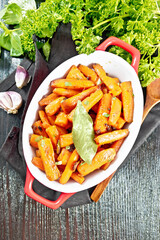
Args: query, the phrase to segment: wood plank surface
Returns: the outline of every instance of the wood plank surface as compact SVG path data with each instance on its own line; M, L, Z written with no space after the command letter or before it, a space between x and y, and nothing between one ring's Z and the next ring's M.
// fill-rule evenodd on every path
M56 210L50 209L33 200L24 194L24 183L19 174L12 169L8 164L0 159L0 239L3 240L91 240L109 240L113 239L120 240L145 240L160 239L160 160L160 128L159 126L143 144L138 151L129 158L120 168L115 175L100 199L97 203L95 203L64 209L60 208ZM3 81L16 67L20 63L21 59L11 58L8 52L2 50L0 62L0 81ZM15 121L14 115L10 116L0 109L0 146L1 146L11 128L11 124L18 125L19 123ZM8 1L0 1L1 9Z

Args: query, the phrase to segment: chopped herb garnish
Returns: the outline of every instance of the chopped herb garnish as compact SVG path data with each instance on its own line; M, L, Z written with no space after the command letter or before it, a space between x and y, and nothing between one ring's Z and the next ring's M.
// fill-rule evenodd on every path
M66 146L66 150L69 150L70 148L70 146Z
M42 138L43 140L43 136L40 136L36 138L35 141L35 142L39 142Z
M84 104L87 105L89 104L89 101L85 100L87 101L84 101Z
M109 159L108 162L110 162L114 159Z
M109 114L104 112L102 115L105 117L109 117L111 115Z
M57 161L59 162L55 162L55 165L62 165L62 161Z
M97 85L98 85L102 83L103 82L99 79L98 78Z
M72 86L72 83L69 82L65 82L65 86Z

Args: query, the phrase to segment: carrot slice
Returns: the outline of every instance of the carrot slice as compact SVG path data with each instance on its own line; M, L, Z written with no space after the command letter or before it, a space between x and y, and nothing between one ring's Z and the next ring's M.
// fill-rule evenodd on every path
M56 116L55 115L49 116L47 114L47 117L49 121L50 125L54 125L55 123Z
M114 159L114 158L116 154L115 150L113 148L109 148L105 150L103 150L97 153L93 159L91 164L88 164L86 163L78 165L77 170L82 176L85 176L94 171L97 169L101 168L100 167L108 162L109 162Z
M66 165L68 161L69 157L70 159L71 153L71 152L65 148L62 148L61 152L58 157L57 160L60 161L61 161L61 165Z
M56 87L63 88L78 90L86 89L94 86L95 85L92 81L86 80L79 80L75 79L71 78L73 79L61 79L53 80L51 83L51 87L54 88Z
M132 85L130 81L126 82L121 83L122 94L122 98L123 112L124 118L126 122L131 123L133 120L134 104L134 99Z
M119 117L119 118L115 124L112 126L116 129L121 129L124 125L126 121L121 117Z
M40 152L38 148L36 151L36 157L42 158L41 157ZM37 145L38 145L38 144L37 143Z
M115 125L119 118L121 114L122 103L121 102L118 98L114 97L112 99L111 109L108 122L110 126L111 124L111 126Z
M61 148L68 146L72 144L73 144L72 133L67 133L69 134L61 135L60 136L60 144Z
M70 97L71 97L78 94L79 93L81 92L77 90L68 89L64 88L54 88L53 91L53 93L55 93L61 96Z
M47 178L51 181L57 180L60 176L60 173L56 165L55 166L54 152L52 144L50 139L48 138L47 138L40 140L38 143L38 145L40 152L44 167Z
M77 165L78 165L79 155L76 150L76 148L71 155L68 161L64 171L61 176L59 180L60 183L63 184L67 183L70 178L72 174L76 169Z
M122 138L122 139L116 141L111 144L110 147L115 149L116 153L118 152L125 139L126 138ZM109 166L112 161L110 161L105 164L101 166L102 171L103 170L106 170Z
M57 130L58 130L60 135L63 135L68 133L68 131L66 130L67 129L56 125Z
M114 96L116 96L120 94L121 93L121 89L118 83L115 82L115 80L112 80L114 79L106 75L106 73L101 65L97 64L94 64L93 67L95 70L97 74L103 82L108 88L113 95Z
M54 150L55 148L56 150L58 140L59 138L59 131L58 131L56 126L54 125L49 127L46 129L46 131L47 133L52 142Z
M32 163L41 170L44 171L45 171L44 168L43 162L41 158L39 157L33 157L32 159Z
M72 97L65 100L61 103L62 110L66 113L68 113L72 110L74 109L77 104L78 100L82 100L81 101L87 97L92 93L94 92L99 88L96 86L83 91L80 93Z
M97 91L93 93L88 97L83 100L82 103L87 112L98 102L100 101L100 100L103 96L103 94L101 90L97 90ZM75 109L73 109L68 115L69 122L70 120L72 123L73 119L73 115L75 111Z
M42 106L46 106L47 105L58 97L58 95L54 93L51 93L51 94L43 98L39 101L39 105Z
M61 104L61 103L64 99L64 97L60 97L54 100L49 104L45 107L45 111L48 116L51 116L58 112L59 108L60 110Z
M127 129L122 129L120 130L116 130L111 132L105 133L100 135L95 138L95 142L100 146L106 144L111 143L118 140L123 138L127 136L128 136L129 132L129 130Z
M98 78L97 73L96 75L95 71L88 67L84 65L81 65L81 63L78 67L79 70L90 80L95 83L97 82Z
M73 172L71 176L72 179L80 184L82 184L84 182L85 178L77 172Z
M79 79L77 80L83 79L87 79L79 69L74 65L73 64L69 71L66 77L67 79L72 78Z
M55 124L61 127L65 127L64 128L68 125L68 119L67 115L63 112L60 112L57 116L55 122Z
M108 120L111 106L111 102L112 96L109 94L104 94L101 100L100 101L98 110L94 124L94 129L96 134L100 134L104 133L108 131Z
M35 148L38 148L38 141L39 141L44 137L36 134L32 134L30 138L30 145Z
M48 135L47 135L45 130L42 124L42 122L43 121L39 120L35 122L34 122L32 126L33 132L38 135L45 136L43 137L48 137Z

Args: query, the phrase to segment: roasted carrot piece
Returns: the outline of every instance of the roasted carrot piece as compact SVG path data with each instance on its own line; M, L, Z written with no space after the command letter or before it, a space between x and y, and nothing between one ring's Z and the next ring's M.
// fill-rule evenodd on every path
M110 126L111 124L111 126L115 125L119 118L121 114L122 103L121 102L117 97L113 97L112 100L110 113L108 122Z
M99 88L96 86L83 91L80 93L72 97L65 100L61 103L62 110L66 113L69 114L67 113L72 112L70 111L74 109L77 104L78 100L82 100L81 101L96 91Z
M97 90L97 91L93 93L88 97L83 100L82 103L87 112L98 102L100 101L100 100L103 96L103 94L101 90ZM70 120L72 123L73 119L73 115L75 111L75 109L73 109L68 115L69 122Z
M98 78L97 73L96 75L95 71L88 67L84 65L81 65L81 63L78 67L78 68L87 78L88 79L94 82L95 84L97 82Z
M41 120L37 120L39 121L34 122L32 126L32 127L34 134L40 135L46 137L48 137L48 135L47 135L45 130L42 125L42 121Z
M101 102L97 102L92 108L92 109L96 114L98 112L99 104Z
M41 170L44 171L44 167L42 159L39 157L33 157L32 159L32 163Z
M61 176L59 180L60 183L63 184L67 183L71 176L73 172L75 172L77 165L78 165L79 155L76 150L76 148L71 155L68 161L64 171Z
M114 82L119 84L120 82L118 78L112 78Z
M72 126L73 126L72 122L68 121L68 123L65 127L65 129L69 130L67 131L72 131ZM67 114L67 118L68 120L68 116Z
M134 104L134 99L132 85L130 81L126 82L121 83L122 94L122 98L123 112L124 118L126 122L131 123L133 120Z
M110 147L115 149L116 153L118 152L121 146L125 139L125 138L118 140L114 142L110 145ZM101 169L106 170L109 166L112 161L110 161L105 164L101 166Z
M51 181L57 180L60 176L60 173L56 165L55 164L54 153L53 146L50 139L48 138L44 138L38 142L38 146L40 151L41 156L45 171L47 178Z
M106 75L106 73L103 68L100 64L94 64L93 67L97 74L103 82L108 88L113 95L114 96L116 96L120 94L121 93L121 89L118 83L115 82L115 80L112 80L114 79Z
M108 89L105 84L102 84L101 87L102 92L105 94L109 92Z
M123 139L120 139L114 142L110 145L112 149L113 148L114 148L116 152L117 153L122 145L125 139L126 138L121 138Z
M67 114L63 113L65 112L60 112L57 116L55 122L55 124L61 127L65 127L64 128L68 125L68 118Z
M77 172L73 172L71 176L72 179L81 184L84 182L85 178Z
M96 144L100 146L106 144L111 143L118 140L126 137L127 135L128 137L129 131L128 129L120 129L122 130L117 130L110 132L102 134L96 137L95 140Z
M39 105L42 106L46 106L47 105L57 98L59 96L55 93L51 93L51 94L43 98L39 101Z
M70 159L71 153L71 152L65 148L62 148L61 152L58 157L57 160L62 162L61 165L66 165L68 161L69 157Z
M52 126L46 122L43 122L42 125L44 129L49 128L47 127Z
M124 125L126 121L121 117L119 117L119 118L115 124L112 126L116 129L121 129Z
M50 125L54 125L55 123L56 116L55 115L49 116L47 114L47 117L49 121Z
M78 90L86 89L94 86L95 85L92 81L88 80L84 80L70 79L56 79L58 80L53 80L51 83L51 87L54 88L56 87L63 88Z
M55 125L48 127L46 130L46 131L49 137L50 138L54 149L56 149L58 140L59 138L59 131L58 131L56 126Z
M108 121L111 105L112 96L109 94L104 94L101 100L100 99L99 107L94 124L94 129L96 134L101 134L107 132Z
M59 126L56 126L57 130L58 130L60 135L64 135L68 133L68 131L66 130L67 129Z
M39 110L38 114L39 112L39 116L42 122L48 122L46 123L50 124L46 114L43 110Z
M97 169L101 168L100 167L108 162L113 160L116 154L115 150L112 148L108 148L108 149L100 151L101 152L96 153L95 157L93 159L91 164L84 163L83 165L78 165L77 170L82 176L85 176L94 171Z
M61 135L60 136L60 144L61 148L68 146L72 144L73 144L72 133L67 133L69 134Z
M55 93L61 96L70 97L71 97L78 94L79 93L81 92L77 90L68 89L64 88L54 88L53 91L53 93Z
M60 110L61 104L61 103L64 99L64 97L60 97L54 100L49 104L45 107L45 111L48 116L51 116L58 112L59 108Z
M38 148L38 141L39 141L44 137L36 134L32 134L30 138L30 145L33 147Z
M42 126L45 128L49 127L50 125L48 118L46 114L43 110L39 110L38 114L39 112L39 116L42 122Z
M66 77L67 79L72 78L79 79L77 80L83 79L87 79L83 74L77 67L78 66L73 65L72 66L69 71Z
M36 157L42 158L41 157L40 152L38 148L36 151ZM38 145L38 144L37 143L37 145Z

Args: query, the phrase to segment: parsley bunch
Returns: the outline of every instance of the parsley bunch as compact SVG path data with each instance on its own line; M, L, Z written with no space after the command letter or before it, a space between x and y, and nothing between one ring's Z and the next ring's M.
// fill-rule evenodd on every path
M41 6L36 10L34 0L27 1L11 0L7 6L0 13L0 17L2 20L0 23L0 28L4 30L0 36L0 46L10 51L11 56L19 56L23 54L34 60L35 54L35 49L32 37L34 33L40 40L38 43L38 47L42 49L47 60L49 55L50 49L49 39L51 39L60 22L67 23L71 22L71 30L72 38L75 42L78 53L84 53L88 54L92 53L99 44L102 39L111 36L115 36L121 39L139 49L141 53L141 58L139 68L139 77L143 87L147 85L156 78L160 76L160 33L159 29L160 25L160 18L159 1L153 0L107 0L109 1L99 0L47 0L39 5ZM131 61L131 57L129 53L117 47L112 47L110 51L115 54L119 55L130 63ZM8 29L5 24L14 25L14 28ZM25 4L29 2L29 6Z

